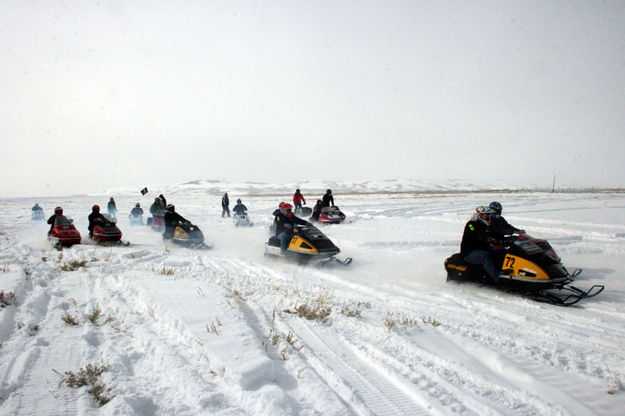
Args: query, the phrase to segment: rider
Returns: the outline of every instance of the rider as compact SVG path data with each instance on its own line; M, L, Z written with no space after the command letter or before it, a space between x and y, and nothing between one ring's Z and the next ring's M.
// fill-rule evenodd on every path
M242 205L241 199L237 199L237 203L233 208L233 212L240 215L245 214L247 210L247 208L243 203Z
M48 235L50 235L50 234L56 223L57 219L60 220L65 219L64 215L63 217L63 209L60 207L56 207L54 211L54 215L51 216L47 221L47 223L51 225Z
M322 200L317 200L317 202L313 209L312 215L311 218L316 221L320 220L319 219L319 216L321 212L321 210L323 206Z
M177 213L173 204L168 204L166 208L167 210L164 216L165 226L165 230L163 236L165 238L173 238L175 229L180 223L190 223L190 222Z
M476 208L476 212L471 219L467 222L465 226L461 244L461 255L467 263L482 265L487 274L493 281L497 281L498 278L495 265L501 254L498 248L499 243L496 231L493 227L493 217L496 213L489 207L481 206Z
M130 215L132 217L142 217L142 216L144 212L142 208L141 209L140 204L138 201L135 205L135 207L131 210Z
M32 207L32 211L37 211L41 212L43 211L41 207L40 207L38 203L34 203L36 204Z
M295 193L293 195L293 203L296 211L300 210L302 207L302 202L305 206L306 202L304 198L304 197L301 193L300 189L296 189Z
M291 204L282 202L277 210L272 213L275 217L274 223L276 230L276 236L280 241L281 254L285 254L288 246L292 238L294 233L293 229L296 224L303 225L310 225L310 223L295 216L292 212L292 208Z
M517 228L509 224L503 216L501 216L502 210L502 204L496 201L494 201L489 204L489 208L493 210L494 214L492 216L492 223L491 227L495 230L495 233L499 234L502 238L504 235L517 234L525 234L525 231Z
M326 193L323 195L322 200L322 207L327 207L331 205L334 206L334 201L331 189L327 189Z
M115 201L113 197L111 197L107 205L107 209L110 216L114 218L116 217L117 210Z
M102 221L106 219L105 218L100 212L100 207L97 205L93 205L91 214L89 214L88 218L89 226L88 224L89 236L91 238L93 238L93 231L95 226L98 221Z

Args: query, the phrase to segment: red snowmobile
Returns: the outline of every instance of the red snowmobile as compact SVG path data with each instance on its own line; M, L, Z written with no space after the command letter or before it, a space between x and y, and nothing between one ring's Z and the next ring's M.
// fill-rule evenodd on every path
M336 224L340 223L344 221L346 217L344 213L340 211L340 209L336 206L329 206L327 207L323 207L319 215L318 222L325 224Z
M62 247L69 247L75 244L80 244L81 240L81 236L79 232L73 224L73 219L64 216L64 215L58 215L55 219L54 225L50 232L48 238L58 250Z
M107 214L102 214L102 217L97 219L94 225L92 236L93 240L99 243L117 243L121 242L122 233L120 229L116 226L116 219Z

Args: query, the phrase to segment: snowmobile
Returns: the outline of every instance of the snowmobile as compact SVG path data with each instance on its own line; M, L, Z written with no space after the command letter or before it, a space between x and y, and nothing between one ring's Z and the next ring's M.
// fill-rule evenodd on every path
M116 219L107 214L102 214L102 218L97 219L94 225L93 232L93 240L100 244L121 244L128 245L128 243L123 243L121 239L122 233L116 224Z
M31 220L34 221L40 221L45 220L45 216L42 210L32 210L31 216Z
M164 216L157 215L153 215L153 217L148 219L148 225L150 225L153 231L162 232L165 227L165 225Z
M80 244L81 240L81 236L79 232L75 227L73 223L73 219L61 215L56 217L54 225L48 236L49 241L53 244L55 248L60 249L63 247L69 247L75 244Z
M313 260L319 262L320 267L331 262L337 262L343 265L348 265L352 262L352 258L347 258L344 260L340 260L335 257L341 250L334 245L330 239L322 233L319 229L312 225L299 225L295 224L293 229L294 233L285 254L281 254L280 241L275 235L271 237L265 245L265 256L270 257L284 257L296 261L300 264L306 264Z
M296 207L293 213L301 217L304 217L312 215L313 210L309 207Z
M236 227L243 226L253 226L253 224L249 218L247 212L244 212L240 213L234 213L233 218L233 222Z
M346 217L344 213L340 211L340 209L336 206L329 206L327 207L323 207L319 215L318 222L325 224L336 224L340 223L344 221Z
M550 244L545 239L537 239L525 234L515 234L504 237L501 249L501 254L496 261L499 271L496 279L489 277L481 265L470 264L465 261L460 253L455 254L445 260L444 265L447 272L447 280L477 282L502 287L521 294L531 299L541 302L564 306L570 306L585 298L589 298L597 295L604 289L604 285L595 285L586 291L570 285L581 272L581 268L569 273Z
M143 219L142 215L129 215L129 224L132 226L140 226L144 225L143 223Z
M189 222L178 224L174 229L173 236L167 235L167 231L163 235L163 239L169 239L174 243L181 245L188 248L197 249L208 249L212 248L212 245L206 245L202 231L195 225Z

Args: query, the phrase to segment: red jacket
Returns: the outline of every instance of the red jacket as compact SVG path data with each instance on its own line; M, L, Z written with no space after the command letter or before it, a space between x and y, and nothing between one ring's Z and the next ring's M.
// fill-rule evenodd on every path
M300 203L301 200L305 205L306 203L306 202L302 194L295 192L293 196L293 203L296 204Z

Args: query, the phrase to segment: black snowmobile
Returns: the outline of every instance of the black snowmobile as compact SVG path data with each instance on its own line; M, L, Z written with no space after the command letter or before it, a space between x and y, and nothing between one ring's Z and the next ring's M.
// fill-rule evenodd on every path
M444 265L447 272L447 280L478 282L507 288L534 300L564 306L570 306L585 298L589 298L597 295L604 289L604 285L595 285L586 291L570 285L581 272L581 268L570 273L563 265L560 258L545 239L537 239L525 234L505 236L503 243L500 259L495 259L499 272L496 280L489 277L481 265L470 264L465 261L460 253L455 254L445 260Z
M177 225L174 230L172 235L168 235L167 232L163 234L163 239L170 240L174 243L193 249L208 249L212 248L212 245L206 245L202 231L195 225L189 222L185 222Z
M320 266L324 265L331 262L336 262L346 266L352 262L352 258L347 258L344 260L340 260L335 257L341 250L333 244L332 241L313 225L294 225L294 234L287 249L286 255L281 254L280 241L275 235L270 237L269 241L265 245L265 256L270 257L285 257L289 259L294 260L301 264L305 264L316 260Z

